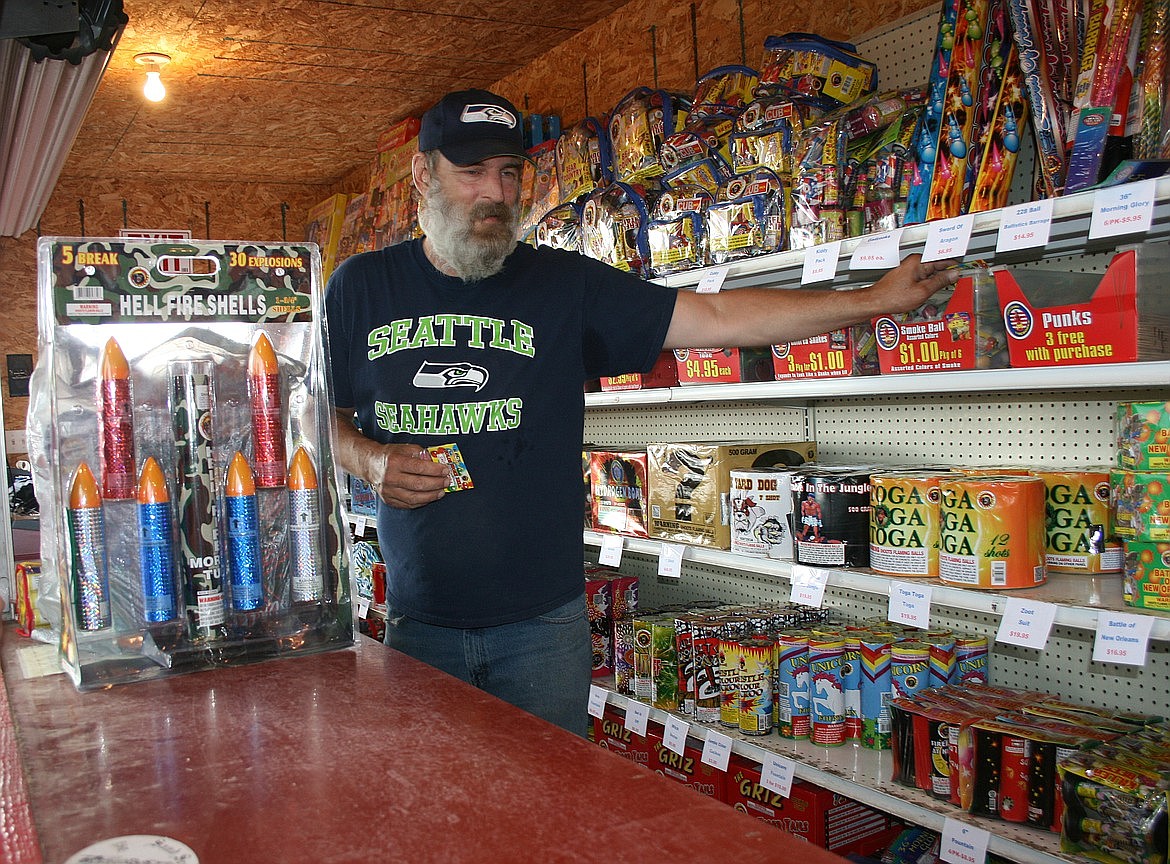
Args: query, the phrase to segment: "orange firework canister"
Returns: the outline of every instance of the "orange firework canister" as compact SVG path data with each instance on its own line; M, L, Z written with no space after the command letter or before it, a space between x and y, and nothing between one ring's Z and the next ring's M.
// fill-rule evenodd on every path
M939 577L944 582L980 588L1007 589L1030 587L1046 581L1045 483L1040 478L1032 476L988 476L941 480Z
M1046 564L1049 571L1085 573L1119 573L1123 566L1123 552L1120 542L1108 539L1113 535L1110 514L1110 470L1107 466L1080 471L1060 470L1037 470L1032 473L1044 480L1046 491Z
M739 679L741 668L740 664L741 656L740 639L732 637L719 639L719 677L720 695L719 724L729 727L739 728Z
M938 577L940 480L949 474L929 471L919 472L878 472L871 476L870 509L870 567L879 572L893 575Z

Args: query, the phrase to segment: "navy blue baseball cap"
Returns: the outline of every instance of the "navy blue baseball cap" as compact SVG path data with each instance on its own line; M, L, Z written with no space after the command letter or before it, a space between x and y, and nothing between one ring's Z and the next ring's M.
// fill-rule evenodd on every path
M437 150L454 164L462 166L470 165L497 156L515 156L527 159L520 115L510 101L486 90L471 89L449 93L422 116L419 134L419 151Z

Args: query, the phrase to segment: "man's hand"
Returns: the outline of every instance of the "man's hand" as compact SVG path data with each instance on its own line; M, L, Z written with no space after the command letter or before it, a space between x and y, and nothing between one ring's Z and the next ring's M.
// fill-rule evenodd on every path
M355 426L352 409L336 409L338 430L337 461L345 471L368 482L376 493L387 505L402 509L417 508L442 498L450 481L449 466L431 461L423 448L412 444L381 444L363 436Z
M963 274L954 266L956 261L950 260L922 262L919 253L908 255L898 266L885 274L869 288L863 289L869 296L873 309L879 310L875 314L886 314L910 311L918 307L937 291L955 282Z

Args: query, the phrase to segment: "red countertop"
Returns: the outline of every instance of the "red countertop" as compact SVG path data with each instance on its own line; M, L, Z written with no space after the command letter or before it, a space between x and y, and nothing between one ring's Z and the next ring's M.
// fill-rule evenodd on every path
M59 864L97 840L132 834L161 835L186 843L204 864L408 861L571 862L655 860L841 863L842 859L643 768L364 637L360 647L79 693L63 674L24 680L14 652L28 643L7 626L0 647L8 706L0 696L0 857L9 864Z

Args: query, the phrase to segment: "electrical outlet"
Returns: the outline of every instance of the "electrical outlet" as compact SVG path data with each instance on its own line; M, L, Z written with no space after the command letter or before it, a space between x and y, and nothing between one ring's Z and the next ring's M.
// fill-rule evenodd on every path
M7 453L11 454L16 453L27 453L26 431L22 429L5 430L5 446Z

